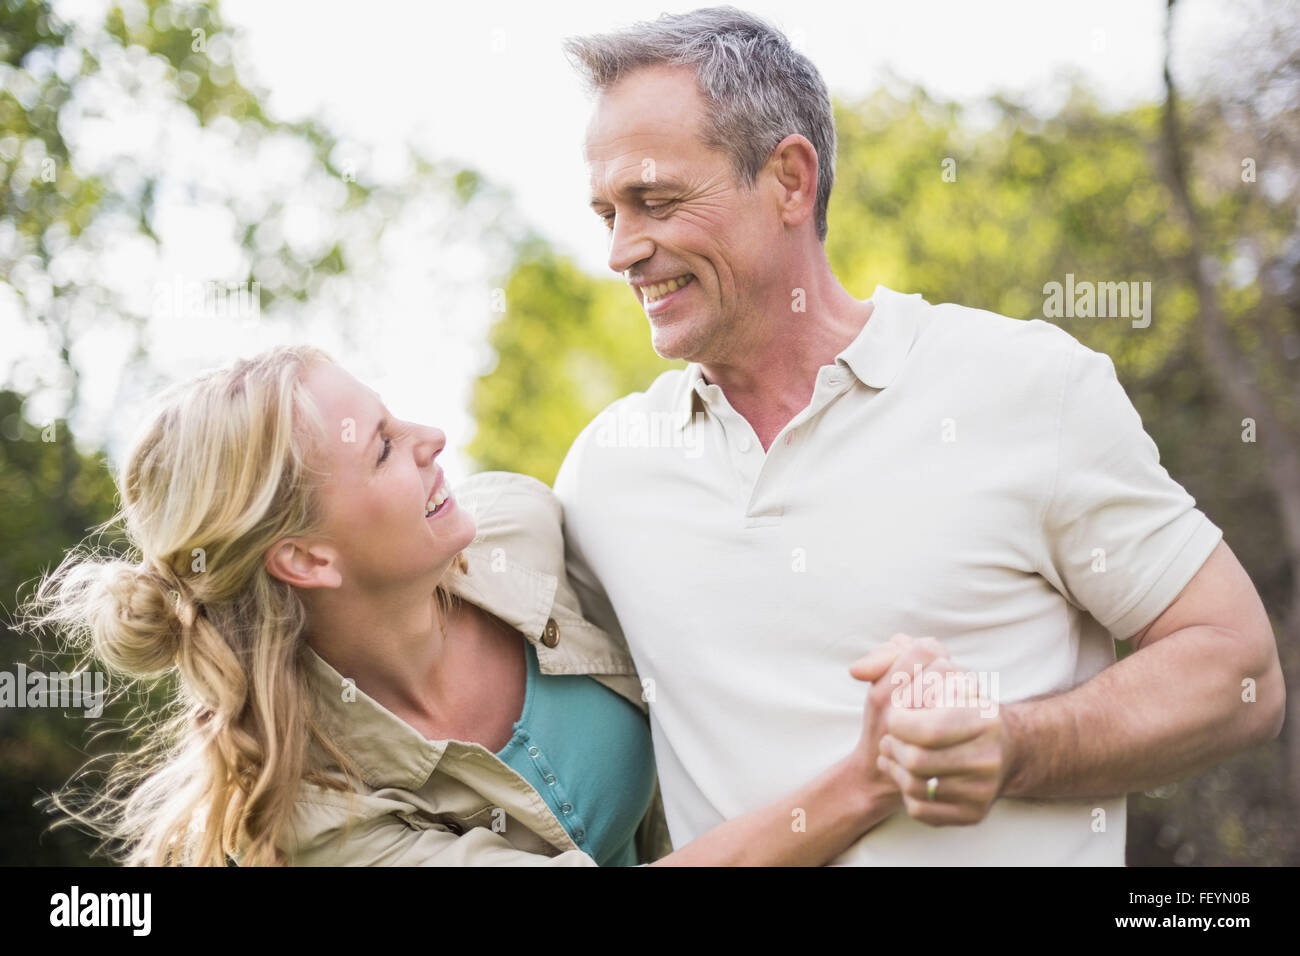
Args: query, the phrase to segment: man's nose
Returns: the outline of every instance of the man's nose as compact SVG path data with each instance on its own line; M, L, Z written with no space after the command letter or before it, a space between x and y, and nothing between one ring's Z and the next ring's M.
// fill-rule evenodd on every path
M635 264L650 257L654 250L654 245L637 218L616 214L610 237L610 244L608 264L615 273L623 274Z

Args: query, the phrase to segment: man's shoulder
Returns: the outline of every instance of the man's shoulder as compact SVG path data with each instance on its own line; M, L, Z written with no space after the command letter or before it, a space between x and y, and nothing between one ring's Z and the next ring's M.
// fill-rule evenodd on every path
M927 375L957 382L979 381L984 386L992 384L1028 399L1039 393L1055 393L1068 369L1084 360L1108 364L1108 358L1086 346L1067 330L1040 318L1018 318L985 309L953 303L925 304L917 313L918 332L914 357L916 365L925 369Z
M607 501L628 482L628 456L622 452L618 436L633 427L640 433L672 444L678 428L692 369L688 367L665 370L643 391L629 393L611 402L591 419L575 437L557 473L554 489L564 509L566 528L570 528L581 512L590 512L592 503Z
M691 371L690 366L686 368L670 369L663 372L643 391L632 392L612 401L593 417L583 428L573 442L565 463L589 443L592 435L609 426L611 422L637 415L646 416L648 428L652 423L651 415L660 418L667 422L675 418L681 408L683 390L687 387L687 378Z
M955 303L940 303L927 307L928 344L968 353L972 351L988 358L1003 356L1012 361L1051 353L1064 354L1084 346L1068 331L1041 318L1017 318L989 310Z
M673 411L680 397L691 369L690 366L684 368L669 369L659 374L653 382L643 391L635 391L616 399L608 405L587 425L588 429L603 415L611 412L644 411Z

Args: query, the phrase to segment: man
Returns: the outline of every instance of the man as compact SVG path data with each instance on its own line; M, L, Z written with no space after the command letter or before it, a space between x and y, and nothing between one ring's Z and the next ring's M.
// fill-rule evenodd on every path
M669 830L675 846L809 778L849 747L860 727L862 692L845 667L896 633L936 638L979 685L981 707L890 708L880 762L901 788L905 807L835 860L843 864L1124 864L1125 794L1184 777L1280 732L1285 697L1272 630L1257 593L1218 530L1163 468L1107 357L1084 347L1061 329L877 288L869 301L857 301L832 275L823 248L836 147L830 102L818 70L766 22L731 8L711 8L565 44L597 96L585 143L594 209L610 227L609 267L624 276L645 307L656 352L691 363L607 408L574 442L555 484L565 508L569 572L590 617L626 638L646 690ZM1136 652L1116 664L1112 638L1129 642Z

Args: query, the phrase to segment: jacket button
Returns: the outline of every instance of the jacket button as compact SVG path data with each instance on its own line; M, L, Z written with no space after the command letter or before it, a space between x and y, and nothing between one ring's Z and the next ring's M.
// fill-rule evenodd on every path
M560 635L559 629L557 624L553 618L549 618L546 624L542 638L542 642L545 646L553 648L558 644Z

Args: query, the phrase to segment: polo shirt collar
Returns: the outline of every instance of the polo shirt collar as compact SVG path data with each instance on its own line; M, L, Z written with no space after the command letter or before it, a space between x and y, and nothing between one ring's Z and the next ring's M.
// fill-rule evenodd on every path
M836 358L836 363L847 365L857 378L870 387L883 390L895 380L915 340L919 307L926 305L920 293L902 294L878 284L871 298L874 305L872 314L858 335ZM711 386L704 382L702 367L693 361L687 366L675 399L678 428L683 428L690 423L695 413L703 410L702 391Z
M903 294L890 290L883 286L877 286L871 298L874 305L872 314L857 337L837 357L836 362L846 364L860 381L871 388L884 389L896 379L914 342L917 331L917 314L920 307L926 304L919 293Z

